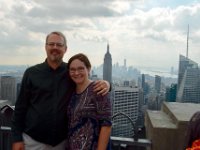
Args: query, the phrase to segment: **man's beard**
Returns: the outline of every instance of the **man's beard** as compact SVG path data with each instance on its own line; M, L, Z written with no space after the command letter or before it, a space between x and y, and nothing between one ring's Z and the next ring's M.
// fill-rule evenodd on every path
M62 59L63 57L59 55L58 56L50 55L50 60L53 62L58 63L62 62Z
M52 50L49 55L51 61L56 63L60 63L61 62L63 57L59 51L57 50ZM56 52L56 54L52 54L55 52Z

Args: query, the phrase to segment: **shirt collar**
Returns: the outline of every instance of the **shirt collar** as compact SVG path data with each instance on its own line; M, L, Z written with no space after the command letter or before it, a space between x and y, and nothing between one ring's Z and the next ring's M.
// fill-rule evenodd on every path
M44 69L50 71L60 71L67 68L67 63L63 62L62 62L58 68L54 70L54 69L50 67L47 61L47 60L46 58L43 64L44 64Z

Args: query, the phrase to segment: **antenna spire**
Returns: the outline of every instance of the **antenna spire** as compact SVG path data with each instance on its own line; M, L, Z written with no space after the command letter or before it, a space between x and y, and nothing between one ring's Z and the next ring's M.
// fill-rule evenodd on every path
M188 58L188 46L189 34L189 25L188 23L188 27L187 38L187 49L186 54L186 58Z

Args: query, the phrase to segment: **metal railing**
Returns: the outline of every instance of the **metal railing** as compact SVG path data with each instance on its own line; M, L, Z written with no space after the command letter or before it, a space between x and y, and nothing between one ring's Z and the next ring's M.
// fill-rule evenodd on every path
M140 150L141 147L145 148L149 147L150 150L152 145L151 140L138 138L138 129L137 127L129 116L122 112L120 112L113 115L112 119L114 119L116 117L121 115L127 118L130 122L133 128L133 138L128 138L111 136L111 141L112 147L116 147L114 148L118 150L124 149L122 150L129 150L130 147L135 147L130 149L139 150ZM10 110L9 106L8 108L9 116L8 116L5 114L3 114L3 116L1 111L0 126L0 150L11 150L11 139L10 114L13 114L9 112L11 111L12 113L12 109Z
M121 150L123 148L124 150L129 148L133 148L134 146L134 150L140 150L142 148L150 147L151 149L151 141L147 139L139 139L136 141L132 138L117 137L111 136L111 140L112 148L114 149ZM6 126L1 126L0 129L0 150L11 150L11 128Z
M114 145L118 147L118 150L121 150L121 147L129 147L127 146L132 147L136 147L136 149L135 150L140 148L138 147L143 147L151 149L152 145L151 141L148 139L144 139L138 138L138 128L134 123L132 119L126 114L122 112L119 112L115 114L112 116L112 120L113 119L118 116L122 116L128 119L132 126L133 134L133 138L117 137L111 136L112 145ZM127 148L123 148L125 149Z
M10 128L11 124L11 118L13 111L14 110L12 106L6 105L0 109L0 150L11 150L11 126Z
M11 150L11 127L5 126L1 126L0 129L0 150Z

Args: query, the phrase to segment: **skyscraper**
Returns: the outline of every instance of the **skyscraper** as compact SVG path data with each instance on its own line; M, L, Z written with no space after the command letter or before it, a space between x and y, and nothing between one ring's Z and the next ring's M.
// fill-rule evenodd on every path
M141 90L139 88L123 87L114 87L113 92L114 90L113 107L113 115L115 115L117 113L121 112L125 114L130 117L133 122L135 123L138 118L139 108L139 99ZM112 135L114 136L131 137L133 136L133 127L130 121L126 117L122 116L119 116L113 119L112 131Z
M165 94L167 103L168 102L175 102L176 100L177 86L177 84L171 84L171 86L166 88L166 93Z
M142 74L142 86L141 86L144 92L145 86L145 76L146 75Z
M17 93L17 81L15 77L9 76L1 76L1 92L0 90L1 95L1 99L6 100L8 100L12 103L10 104L15 104Z
M157 75L155 75L155 91L158 93L160 93L161 87L161 77Z
M126 69L126 59L124 59L124 66Z
M180 55L179 60L179 66L178 79L177 92L176 101L181 102L189 102L200 103L200 70L197 63L182 55Z
M109 51L109 44L107 44L107 51L104 57L103 72L103 79L108 81L108 82L112 83L112 60L111 55Z

